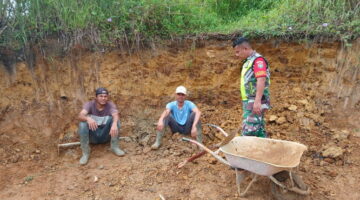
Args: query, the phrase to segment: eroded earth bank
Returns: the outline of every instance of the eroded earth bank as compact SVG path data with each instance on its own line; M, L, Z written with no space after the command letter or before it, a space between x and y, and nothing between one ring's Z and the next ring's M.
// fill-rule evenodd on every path
M151 152L150 147L155 138L155 123L178 85L185 85L190 91L189 99L195 102L202 112L202 122L220 125L227 131L235 130L241 123L242 112L239 89L240 63L235 57L229 41L197 41L169 42L161 47L131 53L118 50L107 50L99 52L91 52L78 46L67 56L59 56L53 46L45 50L34 49L34 66L21 62L1 68L0 79L0 199L159 199L159 193L168 199L271 199L270 180L262 176L251 189L246 197L237 197L234 170L218 162L209 154L177 170L177 164L199 151L190 144L179 141L180 136L167 133L163 144L159 150ZM301 142L309 147L304 154L297 172L311 189L310 199L360 199L359 185L360 175L360 122L360 91L359 40L353 42L350 48L339 42L311 42L299 43L274 40L257 41L254 48L268 59L271 65L271 98L273 107L266 115L268 132L272 138ZM111 92L111 98L119 107L122 126L121 135L131 137L119 143L126 152L126 156L118 158L109 151L109 145L92 146L91 158L87 166L80 166L78 162L81 154L80 147L57 149L57 143L78 141L77 130L77 116L83 102L93 98L94 89L100 86L107 87ZM219 142L222 136L213 129L204 126L204 141L207 146Z

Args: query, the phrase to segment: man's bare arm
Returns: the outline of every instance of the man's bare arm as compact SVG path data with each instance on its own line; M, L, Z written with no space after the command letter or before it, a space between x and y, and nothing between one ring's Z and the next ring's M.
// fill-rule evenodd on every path
M201 115L201 111L196 107L192 110L195 114L195 117L191 131L191 135L192 137L196 137L197 133L197 128L196 126L199 121Z
M262 98L265 86L266 77L259 77L258 79L257 77L256 93L255 100L253 108L253 113L258 114L262 113L261 112L261 98Z
M88 119L87 113L88 115L88 111L84 109L82 110L81 111L78 116L78 118L79 120L84 122L88 120L87 117Z
M90 130L95 131L98 127L96 122L91 117L87 116L88 112L87 110L83 109L79 114L78 119L83 122L87 122Z
M192 110L195 114L195 117L193 125L193 127L196 127L196 125L199 121L201 115L201 111L196 107Z
M113 119L112 125L110 131L110 135L113 137L117 136L119 131L117 125L117 123L119 119L119 114L118 112L114 112L112 115Z
M159 122L162 122L164 119L165 118L170 114L170 109L165 109L161 115L159 119Z
M117 126L117 123L119 119L119 114L120 113L116 112L112 114L113 122L112 121L112 126Z
M161 115L158 121L157 128L158 131L162 130L164 127L164 121L163 123L164 118L166 118L170 113L170 109L165 109Z

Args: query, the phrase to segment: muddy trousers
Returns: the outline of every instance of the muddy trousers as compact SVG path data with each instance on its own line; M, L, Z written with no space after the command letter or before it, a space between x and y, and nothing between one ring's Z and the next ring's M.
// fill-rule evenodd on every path
M178 124L176 120L170 115L165 118L164 121L164 127L169 126L173 134L177 132L181 134L190 134L194 121L195 117L195 113L193 111L189 116L185 124L183 125ZM201 130L201 124L200 119L196 127Z
M195 113L193 111L188 117L188 118L185 124L183 125L178 124L176 120L170 115L164 119L164 129L161 131L163 136L165 131L165 127L169 126L171 130L172 134L173 133L179 132L178 133L186 135L191 134L191 130L194 122L195 117ZM197 130L197 140L198 142L202 142L202 128L200 120L199 120L196 126Z
M156 139L155 143L150 147L153 149L157 149L160 147L163 135L164 135L166 127L169 126L172 132L173 133L180 132L178 133L185 134L190 134L191 132L192 126L194 122L195 117L195 113L191 113L191 114L188 118L185 124L183 125L178 124L174 118L170 115L164 119L164 127L162 130L158 131L157 132ZM202 143L202 133L201 122L199 121L196 126L197 128L197 134L196 138L198 142Z
M253 105L253 101L243 101L243 114L242 131L242 135L247 136L254 136L266 138L267 134L265 128L264 112L268 109L266 108L262 108L261 110L261 114L254 114L252 113Z
M79 128L78 132L80 136L80 140L82 135L88 135L89 141L89 143L94 144L100 144L109 142L111 139L110 131L112 123L113 121L111 116L110 118L105 125L101 126L100 126L94 131L90 130L87 122L80 122L79 124ZM121 121L118 121L117 125L119 131L121 127L120 122Z
M104 126L100 126L94 131L90 130L87 122L80 122L78 131L80 138L80 143L83 155L81 159L80 160L80 164L86 164L89 158L90 154L90 148L89 143L94 144L108 143L111 139L111 149L116 155L120 156L124 155L124 153L119 147L119 140L118 136L114 137L111 137L110 132L111 127L113 121L111 116ZM120 130L121 124L120 126L120 121L117 122L118 130Z

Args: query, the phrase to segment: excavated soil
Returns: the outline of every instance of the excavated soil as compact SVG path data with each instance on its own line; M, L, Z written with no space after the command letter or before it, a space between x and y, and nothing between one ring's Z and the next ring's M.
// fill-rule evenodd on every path
M239 90L240 63L235 57L229 41L201 41L194 43L188 42L178 43L174 42L157 49L146 50L131 54L117 50L98 52L90 52L79 47L64 57L38 50L34 70L29 70L25 63L17 63L12 76L1 66L0 81L0 199L161 199L160 195L167 199L272 199L269 179L261 176L245 197L237 197L234 170L208 155L202 157L180 169L176 165L200 150L181 140L181 135L167 133L161 148L152 152L149 147L155 138L154 125L168 101L172 100L175 87L182 84L190 90L189 99L196 103L202 112L202 124L211 123L219 125L227 131L232 131L240 126L242 111ZM271 95L273 108L266 114L267 129L271 138L295 141L306 145L309 149L303 155L299 166L295 170L312 190L308 199L360 199L358 183L360 179L360 126L358 122L360 103L358 93L360 76L358 64L359 40L349 50L344 50L341 44L335 42L321 43L298 43L272 40L259 42L253 47L271 62ZM99 86L106 86L111 92L111 98L118 106L122 123L121 134L130 138L121 140L120 145L126 152L125 157L116 157L109 150L109 145L92 146L91 159L85 167L78 164L81 152L79 147L57 149L57 144L77 141L77 115L85 101L93 98L93 90ZM203 125L205 145L210 146L219 142L224 137L215 130Z

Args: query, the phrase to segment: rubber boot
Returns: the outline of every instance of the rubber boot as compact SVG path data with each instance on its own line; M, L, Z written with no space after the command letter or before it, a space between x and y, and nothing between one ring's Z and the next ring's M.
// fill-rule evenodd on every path
M203 140L202 132L202 128L200 123L198 123L197 126L197 133L196 138L197 142L198 142L202 144Z
M162 140L164 133L164 131L157 131L156 141L155 142L151 147L151 149L155 150L159 148L161 145Z
M120 149L119 146L119 139L117 135L116 137L112 137L111 140L111 150L115 155L120 156L122 156L126 153Z
M89 139L89 134L80 134L80 142L82 153L82 157L80 159L80 164L83 165L87 164L88 161L90 156L90 152Z

